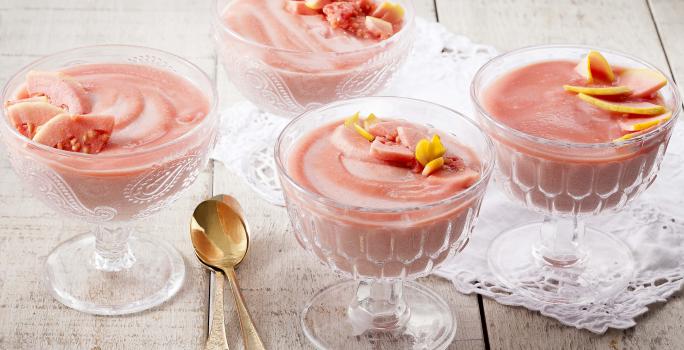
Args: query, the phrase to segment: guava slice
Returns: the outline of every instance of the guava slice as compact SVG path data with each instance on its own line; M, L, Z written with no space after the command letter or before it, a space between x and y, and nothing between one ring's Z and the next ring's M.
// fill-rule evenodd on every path
M86 114L91 111L91 105L85 88L77 81L71 77L61 72L52 72L30 71L26 77L26 89L31 96L40 95L45 95L53 105L60 107L75 115Z
M623 86L597 87L574 86L572 85L563 85L564 90L577 93L583 93L588 95L597 96L608 96L629 95L633 92L629 87Z
M47 97L42 95L37 95L39 96L35 96L16 100L9 100L4 103L5 107L8 107L19 103L28 102L44 102L49 103L49 101Z
M14 127L23 135L32 139L35 135L37 128L41 126L57 115L66 111L49 103L44 101L25 101L27 102L14 103L7 107L7 115Z
M304 1L298 1L291 0L287 1L286 0L285 9L292 14L309 16L310 15L319 15L320 13L316 10L308 7Z
M94 154L98 153L105 147L109 140L114 126L115 117L106 115L75 115L63 113L56 116L39 128L33 140L39 143L60 149L76 152Z
M633 90L632 97L638 98L651 96L654 93L667 84L667 79L659 72L649 69L628 69L621 73L618 78L620 85L626 86Z
M394 24L400 24L403 19L405 11L403 7L397 3L393 3L389 1L385 1L376 7L375 11L370 15L372 16Z
M629 132L640 131L647 129L665 122L671 118L672 114L671 112L666 112L666 113L659 115L651 117L624 118L618 122L622 129Z
M401 126L397 128L397 142L398 142L407 147L412 151L416 151L416 146L420 140L425 139L429 139L426 130L417 129L412 127Z
M615 78L614 72L604 56L597 51L592 50L584 57L583 57L575 68L576 72L586 79L587 83L593 83L598 78L612 83Z
M666 112L666 107L647 102L615 102L603 100L598 98L581 93L580 92L577 96L584 101L602 109L614 112L631 114L646 115L658 115Z
M412 163L415 159L412 151L406 146L388 140L382 137L377 137L372 143L370 149L370 154L374 157L381 160L398 163Z

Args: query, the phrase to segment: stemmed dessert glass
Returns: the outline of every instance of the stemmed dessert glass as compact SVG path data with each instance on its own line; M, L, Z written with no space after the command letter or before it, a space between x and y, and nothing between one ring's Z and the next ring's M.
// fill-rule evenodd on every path
M48 255L46 262L46 279L48 288L55 298L69 307L88 313L104 315L119 315L141 311L158 305L170 298L180 289L186 273L182 256L169 244L162 239L150 239L134 234L133 223L166 207L193 183L208 160L208 152L215 142L217 119L216 107L217 97L212 81L195 65L175 55L146 47L109 45L78 48L54 54L36 61L23 68L11 78L2 90L2 100L7 102L24 83L26 74L31 70L58 71L74 65L102 63L147 65L172 72L186 79L204 93L210 106L208 115L191 130L170 142L139 151L133 150L124 154L88 154L65 151L39 144L18 133L10 123L4 111L0 112L0 127L12 167L28 189L46 204L60 214L90 223L92 230L63 242Z
M578 61L593 48L576 45L549 45L524 48L498 56L482 67L476 75L471 86L471 97L476 107L480 123L495 142L498 164L495 179L512 200L544 215L544 221L512 228L500 234L489 247L488 258L490 269L503 284L515 291L543 302L568 304L598 302L618 293L626 287L633 276L635 263L630 249L614 235L598 229L584 227L584 219L601 213L619 211L650 186L656 178L674 126L681 111L680 94L671 79L660 92L664 104L673 114L670 120L654 129L627 141L588 144L568 142L537 137L509 127L490 115L482 103L483 94L491 83L504 74L519 67L546 60L567 60ZM599 49L611 65L627 68L641 67L659 71L655 67L637 58L611 50Z
M394 97L367 97L336 102L305 113L289 123L279 136L275 150L276 162L284 192L287 208L296 237L301 246L325 265L349 280L328 287L316 294L307 304L301 315L301 321L305 334L315 346L322 349L379 348L444 349L451 343L457 327L449 304L431 290L412 281L429 273L466 246L478 216L481 201L494 166L494 151L492 142L473 121L453 110L424 101ZM288 172L289 155L299 139L321 125L353 114L358 111L365 115L371 112L387 118L402 119L434 128L452 136L475 153L480 161L480 179L470 187L448 198L424 205L399 207L395 209L372 208L349 205L337 199L324 197L303 187Z
M247 39L230 29L222 20L222 13L234 0L216 0L214 12L214 36L217 52L229 79L241 94L266 114L282 118L292 118L304 112L334 101L356 97L370 96L381 90L390 80L409 54L414 38L414 13L411 0L401 0L395 1L406 9L402 29L389 38L355 51L321 52L298 51L274 47ZM272 152L278 130L274 130L273 137L263 140L252 149L244 151L241 168L245 179L252 188L264 198L277 205L284 205L282 191L278 182ZM253 119L260 128L273 128L264 122L269 116L264 116Z

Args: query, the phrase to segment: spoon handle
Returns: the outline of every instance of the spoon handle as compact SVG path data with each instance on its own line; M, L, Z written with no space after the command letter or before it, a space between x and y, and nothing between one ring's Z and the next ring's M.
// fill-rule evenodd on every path
M233 268L224 270L231 285L231 289L235 300L236 307L239 317L244 345L246 350L265 350L262 340L261 340L253 323L250 315L245 305L244 300L239 287L235 271Z
M214 272L215 284L213 306L211 327L204 350L229 350L226 335L224 323L224 307L223 294L225 279L224 274L220 272Z

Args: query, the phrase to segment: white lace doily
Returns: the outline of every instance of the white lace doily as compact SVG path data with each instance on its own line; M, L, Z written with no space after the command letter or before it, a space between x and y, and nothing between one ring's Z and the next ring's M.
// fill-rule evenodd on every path
M664 301L681 287L684 270L684 190L681 185L684 180L684 131L677 127L657 180L642 196L619 214L605 215L589 220L589 224L614 234L631 246L636 262L636 274L628 289L611 300L600 304L570 305L544 304L513 293L497 283L488 269L486 251L492 239L499 233L514 226L540 220L539 216L508 200L496 184L492 183L488 189L477 226L468 247L459 255L442 266L435 274L452 280L458 291L466 294L477 293L491 298L502 304L522 306L556 319L564 324L598 333L604 332L609 328L628 328L635 325L634 318L648 310L646 305ZM492 47L472 43L468 38L450 33L444 26L417 19L418 40L411 55L395 77L391 85L378 95L392 95L417 98L435 102L473 115L469 95L470 81L479 67L497 53ZM272 143L287 120L262 113L251 103L241 102L223 112L219 142L212 156L253 184L255 178L273 185L265 195L277 193L278 189L272 169ZM244 152L254 152L259 156L250 158L260 166L254 167L243 161Z

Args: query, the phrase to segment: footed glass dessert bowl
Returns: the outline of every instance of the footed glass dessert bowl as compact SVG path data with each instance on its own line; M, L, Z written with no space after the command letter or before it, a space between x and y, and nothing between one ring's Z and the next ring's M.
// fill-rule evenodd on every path
M543 222L516 227L504 232L493 241L488 252L489 267L503 284L519 293L543 302L568 304L600 302L624 290L633 277L634 259L629 248L610 233L610 228L585 228L584 221L588 217L622 209L655 181L674 126L681 111L681 100L675 84L655 67L634 57L614 51L571 45L550 45L519 49L494 58L479 70L471 86L471 94L481 125L495 142L497 158L496 180L512 200L544 215Z
M417 349L445 349L455 335L456 325L450 305L434 292L412 280L428 274L467 245L477 219L481 202L494 165L493 143L474 122L455 111L424 101L392 97L370 97L340 101L303 114L291 121L278 138L275 154L288 211L297 240L303 248L319 261L340 275L351 279L328 287L313 296L301 314L302 327L309 340L319 349L366 348Z
M181 287L186 272L182 256L161 238L150 239L133 234L135 221L145 218L167 206L192 184L208 160L208 152L215 142L217 118L215 85L199 68L178 56L151 48L113 45L77 48L44 57L23 68L10 79L1 92L5 106L0 113L2 137L12 166L24 185L49 207L67 217L88 222L93 230L62 242L46 258L46 285L57 300L79 311L102 315L120 315L146 310L171 298Z
M276 0L216 0L214 20L214 34L216 50L230 81L243 96L265 113L282 118L292 118L304 112L337 100L374 95L385 86L409 54L414 38L414 13L411 1L403 0L392 2L377 0L366 0L354 2L310 1L311 9L302 1ZM264 140L245 153L242 166L243 176L255 191L274 204L283 205L283 198L272 156L272 150L279 130L274 130L273 138ZM260 117L253 120L269 119Z

